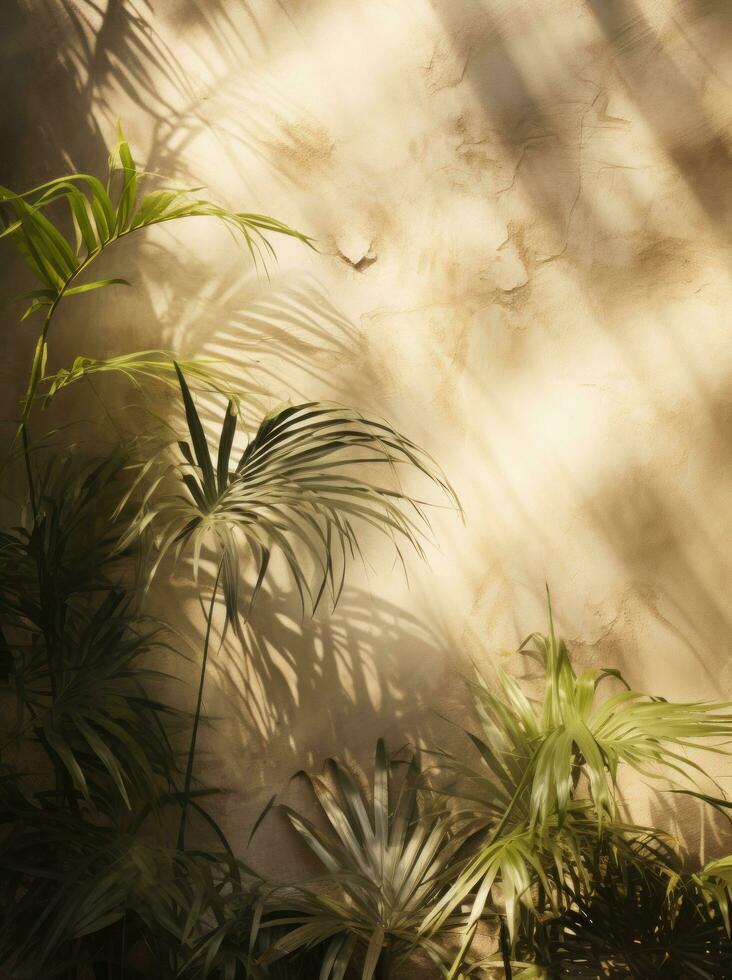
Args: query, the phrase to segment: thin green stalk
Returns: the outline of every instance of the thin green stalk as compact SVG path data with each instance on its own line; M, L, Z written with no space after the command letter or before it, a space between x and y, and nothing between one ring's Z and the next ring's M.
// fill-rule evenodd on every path
M120 959L119 980L125 980L126 974L126 955L127 933L127 914L126 911L122 918L121 933L121 950Z
M186 823L192 778L198 729L200 722L203 692L212 625L213 616L223 564L223 557L219 564L210 600L207 618L197 699L188 754L182 804L182 809L177 841L177 846L180 851L184 849Z
M41 333L38 339L27 390L23 406L19 430L25 432L25 427L30 415L38 386L41 380L44 361L44 353L51 322L56 311L67 290L75 280L89 265L102 249L90 254L64 283L51 304L44 321Z
M31 449L28 425L37 389L42 377L47 339L52 319L64 294L74 280L90 263L93 256L89 256L63 285L52 303L44 320L42 330L37 342L21 416L15 439L21 438L34 526L37 526L38 504L31 460ZM56 644L53 611L49 616L47 600L48 594L46 578L40 557L36 554L36 563L43 614L43 629L51 690L51 698L55 701L57 690L54 656ZM78 806L69 774L56 754L47 746L49 757L54 764L57 786L63 786L72 812L78 812Z
M500 926L499 943L505 975L505 980L512 980L513 974L511 963L511 946L505 921L503 919Z

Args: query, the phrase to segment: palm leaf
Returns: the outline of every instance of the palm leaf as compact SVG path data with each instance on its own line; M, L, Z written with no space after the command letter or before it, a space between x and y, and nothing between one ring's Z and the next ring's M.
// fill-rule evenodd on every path
M539 704L529 699L515 680L500 669L493 686L480 675L470 684L482 734L468 733L482 765L480 769L443 752L442 765L456 779L456 817L464 821L475 850L444 897L426 917L422 930L433 928L463 901L472 900L471 922L476 922L486 906L500 906L512 937L516 937L523 907L533 919L567 904L569 894L588 878L581 858L597 839L609 841L619 854L638 841L660 837L652 831L627 824L620 815L616 787L619 770L625 765L646 777L692 782L701 768L683 754L689 746L727 754L723 744L732 734L730 705L719 703L671 703L626 688L600 701L597 689L610 679L624 683L617 670L588 670L576 675L564 642L557 637L550 617L549 635L532 634L519 649L538 662L544 674L544 697ZM584 777L590 793L578 792Z
M191 190L159 188L143 195L141 189L153 176L137 170L127 143L120 130L118 142L110 154L107 187L94 175L76 173L48 181L20 195L0 186L0 208L11 213L11 219L0 232L0 238L10 236L41 287L29 295L31 302L22 319L44 309L46 314L38 341L22 411L20 431L24 431L45 369L49 328L58 304L65 297L128 282L118 277L74 284L107 247L132 233L160 223L191 217L208 217L218 220L243 241L255 263L275 254L268 235L281 234L311 244L309 237L272 218L260 214L234 211L198 196ZM47 215L48 208L65 202L74 231L74 243Z
M354 412L313 403L283 408L265 417L234 467L230 461L237 420L233 403L227 407L216 453L212 453L183 371L179 373L189 437L177 443L183 461L170 470L170 479L137 515L121 543L126 547L150 525L156 533L158 564L169 551L179 555L184 545L191 546L196 573L203 548L210 548L217 562L224 561L224 590L228 619L238 621L240 553L253 557L256 576L252 602L265 575L272 550L281 551L301 597L315 607L327 586L337 601L348 557L358 553L357 526L368 525L388 536L400 554L400 543L407 543L422 554L422 539L429 526L423 506L396 487L374 484L353 474L356 469L371 464L394 474L405 465L418 469L455 503L454 493L435 465L416 445L384 423L369 420ZM316 573L315 587L308 578L308 564Z
M112 785L128 807L132 799L154 799L174 771L172 751L166 735L167 722L175 717L174 712L145 691L144 684L163 677L148 666L151 655L171 647L162 628L134 609L134 592L126 594L119 579L118 529L109 518L120 496L125 460L117 457L103 461L58 460L40 469L35 513L27 515L29 523L0 533L0 613L13 645L12 676L18 699L18 720L8 739L15 742L30 737L40 740L65 783L73 804L76 796L95 806L104 803Z
M675 977L702 980L720 980L727 976L732 956L732 945L719 912L709 908L704 897L692 879L680 877L658 860L620 861L606 854L601 860L596 860L591 891L575 894L573 904L559 917L541 925L526 952L553 976L590 980L603 976L638 978Z
M444 892L444 873L453 860L459 842L451 839L449 822L443 813L433 811L418 795L419 770L414 759L407 765L400 792L392 808L390 794L396 765L388 763L383 742L379 741L376 751L371 806L358 784L357 778L344 764L328 759L325 769L333 788L323 778L304 775L330 828L322 833L305 817L286 807L281 807L293 828L327 870L328 879L340 894L329 888L320 891L315 883L284 891L291 911L288 916L274 914L267 922L272 926L294 926L273 944L271 956L290 952L315 943L331 943L320 974L321 980L340 977L349 966L358 963L362 980L371 980L379 966L388 960L391 969L409 960L419 948L444 969L450 957L438 940L464 922L464 916L453 915L429 936L420 936L419 926L427 909Z
M48 181L22 194L0 187L0 200L15 216L0 233L0 237L11 236L32 271L43 283L44 290L35 296L36 307L53 304L61 296L123 282L119 279L102 280L72 288L71 284L107 246L135 231L160 223L190 217L209 217L217 219L242 237L252 257L258 262L264 253L274 256L274 249L267 236L271 234L283 234L310 244L309 237L273 218L255 213L237 212L212 202L187 189L162 188L143 194L141 188L156 178L137 168L128 145L120 129L118 141L110 153L108 187L118 186L115 199L99 179L89 174L77 173ZM74 244L46 216L46 210L59 202L66 202L75 234Z

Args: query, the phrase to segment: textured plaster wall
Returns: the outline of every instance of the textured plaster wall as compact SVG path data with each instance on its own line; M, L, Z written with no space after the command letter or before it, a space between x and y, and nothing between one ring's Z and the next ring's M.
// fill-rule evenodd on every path
M148 346L176 346L188 353L222 354L239 364L242 380L263 379L278 396L331 398L388 418L440 460L462 498L465 526L450 512L436 512L429 562L409 561L409 588L383 545L370 541L371 568L354 574L338 611L301 625L295 607L273 589L256 616L257 640L245 651L229 646L217 656L207 704L217 719L206 739L206 776L236 790L219 804L228 830L242 843L263 803L299 768L347 747L364 763L378 734L396 748L412 737L455 739L434 711L465 720L461 672L472 658L485 664L545 622L545 580L550 584L557 618L580 663L620 665L632 684L675 699L732 696L732 326L730 319L732 9L726 0L307 0L123 2L3 0L3 36L3 183L26 184L65 167L99 168L117 116L147 168L202 185L231 205L272 213L314 235L320 255L285 243L270 282L257 281L226 235L202 222L159 233L119 254L112 267L136 281L136 293L90 295L61 326L67 353L103 354ZM25 370L30 341L11 339L1 369L5 399ZM182 584L175 584L177 605L196 611Z

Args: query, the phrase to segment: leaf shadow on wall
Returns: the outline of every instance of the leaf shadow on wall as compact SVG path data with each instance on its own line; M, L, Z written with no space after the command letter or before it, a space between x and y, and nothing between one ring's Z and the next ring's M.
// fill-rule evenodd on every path
M729 818L709 805L691 796L680 793L672 793L651 787L648 794L650 825L666 830L676 837L682 848L682 859L689 870L696 870L700 866L718 857L729 854L730 848L731 830ZM702 791L714 794L714 787L703 787ZM669 827L669 817L673 823Z
M588 504L597 530L604 538L624 570L634 600L644 606L650 622L656 622L672 643L685 651L685 663L674 661L673 678L675 684L698 691L699 683L723 696L732 676L720 677L719 655L710 663L707 653L732 649L732 614L716 587L725 569L724 556L691 509L678 500L672 506L642 473L633 475L632 470L613 486L606 487ZM701 575L692 547L703 549L708 576Z
M212 798L211 806L237 851L246 850L249 832L269 798L299 792L288 785L291 777L302 768L318 771L327 756L353 759L369 771L376 739L384 736L391 751L434 739L433 733L445 727L430 709L430 691L445 690L448 641L437 626L360 587L346 586L335 609L325 608L325 601L315 616L305 615L294 593L266 581L248 622L243 625L241 640L230 630L221 645L222 614L210 656L204 692L204 725L200 733L194 779L200 787L219 787L223 792ZM155 604L188 641L191 663L174 667L185 684L177 691L182 704L190 707L199 670L200 594L189 579L177 576L156 593ZM305 856L286 832L283 841L274 828L260 832L250 854L254 861L261 853L279 863L279 851Z
M642 173L648 141L634 118L622 118L609 109L609 99L615 92L630 100L670 164L662 173L668 186L678 174L708 229L722 243L729 244L732 213L732 157L725 129L729 120L714 118L702 99L713 65L699 69L699 55L693 44L693 32L724 12L725 0L686 3L674 15L690 65L697 65L697 81L688 79L667 49L669 34L660 37L633 1L583 0L588 19L598 37L594 42L578 11L575 35L560 32L561 54L541 36L540 17L546 16L552 29L550 14L532 14L530 3L510 15L481 0L457 4L447 0L430 0L444 27L449 51L437 49L424 74L433 94L464 84L475 93L475 110L468 106L459 119L457 153L468 159L477 180L492 174L488 192L508 235L496 254L513 250L527 271L526 281L509 290L496 288L494 300L519 312L547 263L561 261L592 305L599 294L606 305L644 274L642 242L664 237L653 225L664 217L649 207ZM639 165L634 156L618 155L617 138L627 132L645 148ZM698 241L700 229L693 226L688 233ZM610 171L614 183L604 183Z
M704 213L709 224L714 227L723 241L730 241L730 212L732 208L732 155L728 139L720 130L720 121L712 119L698 92L680 70L642 10L633 0L623 0L610 4L597 0L584 0L608 39L617 66L633 101L652 130L659 145L665 151ZM730 6L724 0L698 5L688 11L685 20L687 28L696 22L714 16Z

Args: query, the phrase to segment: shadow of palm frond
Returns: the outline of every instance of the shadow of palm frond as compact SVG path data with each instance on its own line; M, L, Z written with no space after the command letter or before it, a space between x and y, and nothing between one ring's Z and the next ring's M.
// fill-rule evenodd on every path
M671 793L645 786L644 795L647 802L649 815L648 823L665 831L677 838L685 866L694 870L709 861L730 853L732 846L732 828L728 817L703 801L681 793ZM699 790L714 796L720 795L713 785L702 785Z
M166 92L173 96L192 92L189 80L177 58L152 26L153 10L150 0L143 0L137 5L125 0L107 0L106 6L87 0L60 0L60 5L71 27L76 43L71 47L70 56L79 78L83 79L85 94L89 105L114 120L117 111L110 101L110 92L118 87L136 105L154 118L164 118L167 113L174 110L174 102Z
M667 51L664 42L639 6L631 0L609 4L599 0L585 0L608 40L615 60L630 96L682 177L688 189L705 214L706 219L723 241L729 241L732 204L732 154L726 132L730 119L713 118L701 97L701 90L694 87ZM691 20L713 14L720 5L707 4L705 8L690 11Z
M204 725L200 733L194 781L198 788L218 787L211 806L234 846L246 849L248 836L268 798L287 791L289 780L302 767L318 768L327 756L347 757L366 767L376 738L383 736L394 751L406 744L433 744L436 731L444 732L444 722L431 710L436 702L443 703L446 684L456 681L446 659L449 641L424 619L359 587L346 586L335 609L320 608L314 617L305 616L292 589L280 587L266 580L239 638L230 631L221 642L220 629L212 652L204 695ZM176 577L155 592L155 609L176 626L179 647L191 658L189 663L173 657L163 668L176 674L182 682L172 694L185 711L192 706L200 643L200 596L189 580ZM282 842L275 835L267 846L270 829L264 828L254 849L277 865Z
M629 583L628 599L644 608L646 624L643 662L627 666L633 671L651 670L653 650L649 648L650 624L655 623L666 642L681 649L684 661L669 661L672 651L665 653L665 678L691 691L689 698L698 697L700 688L723 698L732 676L720 677L718 658L710 663L709 652L732 648L732 619L718 587L718 582L724 579L727 562L705 526L683 498L673 499L655 487L646 474L630 470L620 476L614 486L605 486L589 506L595 527L615 555ZM695 560L696 550L704 548L705 562L701 568ZM669 695L667 690L654 690L653 693ZM650 681L644 678L642 686L648 688Z
M264 279L252 272L243 275L231 266L220 275L208 277L195 297L174 297L160 324L167 346L217 361L239 389L271 394L281 400L290 396L305 399L345 396L339 385L336 365L351 362L361 355L361 339L358 331L334 305L322 284L312 275L296 271L279 274L275 269L271 279Z
M237 715L236 732L245 732L260 751L296 765L314 765L324 753L339 751L339 746L366 746L379 734L404 742L424 734L430 723L425 691L437 684L445 654L442 641L423 620L392 603L357 588L346 587L334 612L323 611L304 623L293 596L269 590L255 610L243 638L242 654L227 652L227 670L217 674L218 697L224 698Z

